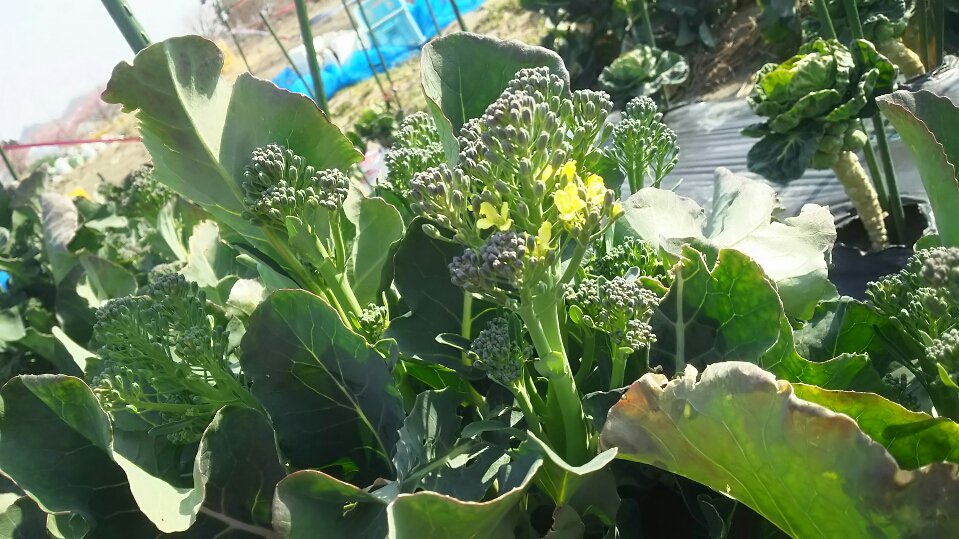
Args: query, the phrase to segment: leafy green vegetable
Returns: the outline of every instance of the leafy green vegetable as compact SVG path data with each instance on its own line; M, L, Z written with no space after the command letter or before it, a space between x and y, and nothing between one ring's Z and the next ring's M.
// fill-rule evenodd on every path
M622 121L613 128L610 139L610 144L604 151L605 156L615 162L627 180L631 193L635 193L644 187L648 176L651 187L659 187L665 177L673 168L678 161L679 150L675 133L662 122L662 116L653 100L646 96L633 99L624 108Z
M685 82L689 73L689 65L680 54L670 51L664 51L648 45L642 45L621 55L602 71L599 77L599 82L602 88L610 93L615 103L622 105L632 98L640 96L652 96L661 91L668 92L670 86L676 86Z
M690 367L681 378L668 382L662 375L650 374L638 381L611 411L601 438L603 447L618 447L621 458L648 463L701 482L744 503L793 537L897 536L904 532L946 536L959 532L959 524L948 509L957 497L956 464L936 462L915 470L902 469L885 448L866 435L850 417L798 398L789 384L749 363L728 362L708 367L701 376Z

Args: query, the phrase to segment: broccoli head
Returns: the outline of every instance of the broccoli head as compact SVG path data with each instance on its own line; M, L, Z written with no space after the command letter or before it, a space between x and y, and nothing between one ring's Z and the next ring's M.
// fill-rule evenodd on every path
M384 187L391 189L404 198L409 197L412 179L416 173L438 166L445 160L444 150L434 120L427 113L417 112L405 118L394 135L394 143L385 156L388 180Z

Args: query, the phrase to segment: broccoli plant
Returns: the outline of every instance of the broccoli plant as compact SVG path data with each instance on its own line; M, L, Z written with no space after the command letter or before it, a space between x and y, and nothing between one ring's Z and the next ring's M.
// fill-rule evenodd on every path
M393 144L386 155L387 180L378 185L378 189L392 191L404 206L410 195L410 183L416 173L439 165L445 161L444 150L434 121L427 113L417 112L405 118L395 133Z
M901 331L902 343L890 343L890 347L900 356L899 363L915 377L915 382L922 386L939 413L955 419L959 416L959 354L959 247L938 247L915 252L902 271L869 284L866 292L871 307Z
M676 134L662 121L662 114L653 100L646 96L633 98L626 106L623 112L623 119L613 128L609 144L604 150L605 155L618 165L620 171L625 177L631 193L635 193L646 186L647 177L651 186L658 188L678 161L679 151Z
M600 86L610 94L617 105L621 106L635 96L653 96L661 92L667 96L671 87L680 85L687 79L689 72L689 65L680 54L670 51L664 51L648 45L641 45L616 58L610 65L603 69L599 77Z
M551 400L558 409L549 415L562 418L562 424L547 425L545 432L571 462L584 462L588 440L580 398L577 391L563 337L565 287L572 281L593 243L605 234L621 211L613 192L585 164L600 151L595 145L604 133L604 120L613 106L605 93L584 90L571 92L565 80L544 68L521 69L483 115L464 124L459 140L462 151L459 164L452 167L444 164L416 175L412 181L413 209L440 226L431 228L432 234L466 246L466 251L449 265L453 283L518 315L526 327L538 357L534 364L537 373L549 380ZM570 253L564 265L564 253Z
M887 242L884 215L874 188L854 152L866 144L867 138L861 127L861 118L871 116L876 110L875 97L891 91L896 77L896 68L867 41L857 40L848 48L837 41L818 39L803 46L798 54L781 64L766 64L756 75L757 81L748 102L757 114L768 119L744 129L743 134L762 138L748 152L748 169L774 181L786 182L799 178L807 168L832 168L864 224L873 248L882 248Z
M97 363L91 370L91 384L105 409L114 414L132 414L150 426L153 433L164 434L176 443L191 443L197 441L220 408L230 403L259 409L235 363L235 351L230 346L226 316L207 302L204 294L195 283L188 283L180 274L165 275L142 290L138 295L113 300L98 311L93 340L99 345Z

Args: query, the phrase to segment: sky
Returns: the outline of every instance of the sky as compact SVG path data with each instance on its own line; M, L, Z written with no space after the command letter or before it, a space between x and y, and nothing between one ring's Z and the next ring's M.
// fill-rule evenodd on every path
M99 0L0 0L0 120L0 139L17 139L25 126L59 117L71 99L106 83L114 66L121 61L131 61L133 53ZM193 32L200 12L200 0L128 0L131 9L140 21L150 39L156 41L169 37Z

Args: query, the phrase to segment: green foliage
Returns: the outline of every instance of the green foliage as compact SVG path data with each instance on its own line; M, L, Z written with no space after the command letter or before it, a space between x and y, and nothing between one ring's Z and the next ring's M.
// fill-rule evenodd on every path
M91 383L105 409L114 414L132 413L151 426L154 432L163 432L175 443L190 443L198 440L217 411L225 404L240 403L254 406L243 378L233 371L226 318L207 304L205 294L193 283L189 283L180 275L168 275L140 290L140 295L113 300L98 312L94 333L99 360L92 372Z
M671 86L677 86L685 82L689 73L689 65L681 55L674 52L661 50L645 45L641 45L621 55L602 71L598 80L601 87L611 95L615 103L622 105L632 98L640 96L655 96L661 91L668 93Z
M828 168L833 166L841 152L858 150L866 139L861 135L858 120L876 113L874 98L891 91L896 77L896 68L877 52L870 42L857 40L848 48L836 41L818 39L803 46L798 54L781 64L767 64L757 72L757 82L749 99L750 105L757 114L769 118L764 122L747 128L743 134L762 138L748 152L748 165L750 170L774 181L785 182L796 179L808 168Z
M394 134L398 127L398 119L396 114L388 108L378 107L370 107L362 111L353 128L347 135L358 148L365 149L366 145L365 141L372 141L384 147L390 147L394 142Z
M440 135L432 118L427 113L417 112L405 118L396 132L393 143L386 155L386 165L388 172L387 182L382 187L396 193L402 202L410 197L410 183L416 173L439 165L445 161L445 155Z
M662 120L662 116L653 100L645 96L631 99L623 111L623 118L612 130L609 146L604 150L606 157L615 162L628 182L630 193L634 193L645 187L647 178L651 186L658 188L678 161L680 147L676 143L676 135Z

